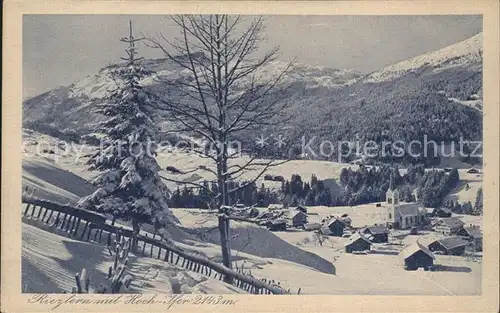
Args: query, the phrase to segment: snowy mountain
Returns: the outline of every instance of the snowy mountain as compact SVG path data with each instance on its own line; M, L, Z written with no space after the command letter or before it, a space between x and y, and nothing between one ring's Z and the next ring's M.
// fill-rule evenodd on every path
M462 137L472 140L482 139L482 33L437 51L424 54L365 75L349 70L339 70L296 63L280 83L291 87L283 94L289 103L288 109L292 116L287 128L276 129L290 137L308 135L335 141L352 139L358 136L365 139L380 140L386 138L409 140L420 139L424 134L431 138L447 142ZM101 118L92 111L110 89L114 89L116 83L111 74L112 65L102 69L97 73L69 86L61 87L24 101L24 127L57 136L71 133L77 138L82 134L92 132L92 123ZM172 62L163 59L143 60L143 66L155 73L141 81L142 85L157 93L177 94L175 88L166 84L159 84L158 80L170 81L180 79L187 79L187 73ZM274 61L257 74L257 79L267 80L283 70L286 62ZM251 139L256 134L242 133L239 140Z
M116 88L117 80L111 75L114 64L102 69L98 72L68 86L60 87L24 101L24 114L23 118L25 125L36 129L48 127L61 130L66 129L87 132L92 127L89 125L101 118L93 113L93 108L105 98L108 92ZM279 83L283 85L291 86L291 94L297 93L299 94L320 88L325 89L340 88L347 82L358 78L362 75L352 70L341 70L319 67L308 66L303 64L295 64ZM150 59L142 61L142 65L154 74L143 79L140 83L144 86L155 89L155 92L170 92L168 84L162 84L158 81L174 81L178 79L188 79L188 73L169 60L163 59ZM287 62L273 61L268 66L258 73L257 78L264 81L271 79L286 68Z
M429 68L436 73L459 67L469 67L474 68L482 64L483 42L483 35L480 33L463 41L433 52L428 53L388 66L367 76L363 81L367 83L378 83L396 79L410 73L414 73L425 68Z

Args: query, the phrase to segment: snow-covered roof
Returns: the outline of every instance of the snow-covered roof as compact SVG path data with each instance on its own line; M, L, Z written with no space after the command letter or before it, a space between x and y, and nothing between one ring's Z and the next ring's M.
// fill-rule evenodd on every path
M348 246L358 241L358 240L362 240L370 244L370 245L372 244L369 239L364 236L358 232L356 232L356 233L352 235L349 239L351 239L344 245L347 246Z
M405 260L419 251L421 251L428 255L433 259L435 260L436 259L433 253L426 247L417 242L404 247L401 251L400 250L399 256L403 258Z
M455 217L450 217L448 218L444 218L437 222L438 225L443 225L443 224L453 229L462 227L464 224L459 218Z
M481 229L478 227L464 227L464 229L467 233L470 236L474 238L482 238L483 236Z
M386 227L378 225L376 226L372 226L364 228L370 232L370 233L374 235L377 234L389 233L389 231Z
M453 237L448 237L439 239L438 241L441 245L447 249L450 249L461 246L465 246L469 243L467 241L460 237L456 236L451 236Z

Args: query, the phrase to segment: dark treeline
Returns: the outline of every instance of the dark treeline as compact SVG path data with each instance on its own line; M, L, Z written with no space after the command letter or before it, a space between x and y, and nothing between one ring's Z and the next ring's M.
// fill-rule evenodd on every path
M302 205L349 206L385 201L385 195L389 187L392 175L393 187L398 189L401 201L417 201L426 207L446 207L457 213L474 214L482 214L482 190L478 191L477 199L474 207L470 202L461 204L454 200L445 200L445 198L459 183L459 174L457 169L453 169L448 173L443 170L432 169L426 171L423 165L410 165L402 176L397 167L382 166L377 168L361 166L356 170L349 168L342 168L339 180L340 188L343 192L337 194L333 193L329 182L320 180L313 174L309 181L304 181L300 175L295 174L288 180L283 181L280 189L274 191L267 188L262 184L259 189L255 183L249 184L231 195L231 204L266 206L272 203L282 203L292 206ZM194 189L185 187L174 191L170 199L170 206L181 208L207 208L212 205L211 194L218 194L217 185L204 182L204 188ZM238 183L232 182L228 188L235 189L247 183L244 182Z
M175 208L192 208L215 209L214 195L219 193L217 184L215 182L209 183L207 180L202 183L203 188L192 188L185 186L182 189L178 188L171 194L169 206ZM242 204L246 206L250 206L254 205L261 206L266 206L272 203L276 203L280 201L278 193L272 191L263 184L258 188L255 183L241 182L231 182L227 185L229 190L240 189L230 194L230 204Z

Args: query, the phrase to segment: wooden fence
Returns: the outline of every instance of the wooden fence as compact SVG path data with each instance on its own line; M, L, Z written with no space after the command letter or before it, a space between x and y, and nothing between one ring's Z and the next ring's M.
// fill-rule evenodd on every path
M42 223L56 228L80 240L89 241L109 245L116 240L120 240L120 237L130 238L134 235L132 230L106 224L106 216L98 213L23 195L22 200L23 206L22 215L27 218L36 220ZM268 283L272 280L259 279L246 275L240 271L234 271L212 261L184 251L166 242L147 235L137 235L137 241L135 254L158 259L199 273L209 277L221 280L226 276L230 279L234 286L253 294L288 294L291 292L276 284Z

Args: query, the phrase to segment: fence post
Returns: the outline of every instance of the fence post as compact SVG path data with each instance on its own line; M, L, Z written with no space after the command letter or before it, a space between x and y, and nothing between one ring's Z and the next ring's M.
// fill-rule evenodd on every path
M40 214L41 216L42 209L43 209L45 208L41 207L40 206L39 211L37 215L37 220L41 219L40 218Z
M45 222L47 224L49 224L50 221L54 212L55 211L51 210L48 217L47 218Z
M83 239L85 234L85 232L86 232L90 222L88 221L87 220L84 226L84 228L80 237L80 239Z
M48 209L47 208L42 216L41 221L44 222L46 216L48 211L50 210Z
M26 206L24 213L24 216L27 216L29 208L30 208L31 204L28 203Z
M147 242L143 241L143 245L142 254L144 257L145 253L146 243ZM146 237L147 239L147 234Z
M76 221L72 231L72 233L75 237L77 234L77 232L81 222L81 218L78 218Z

